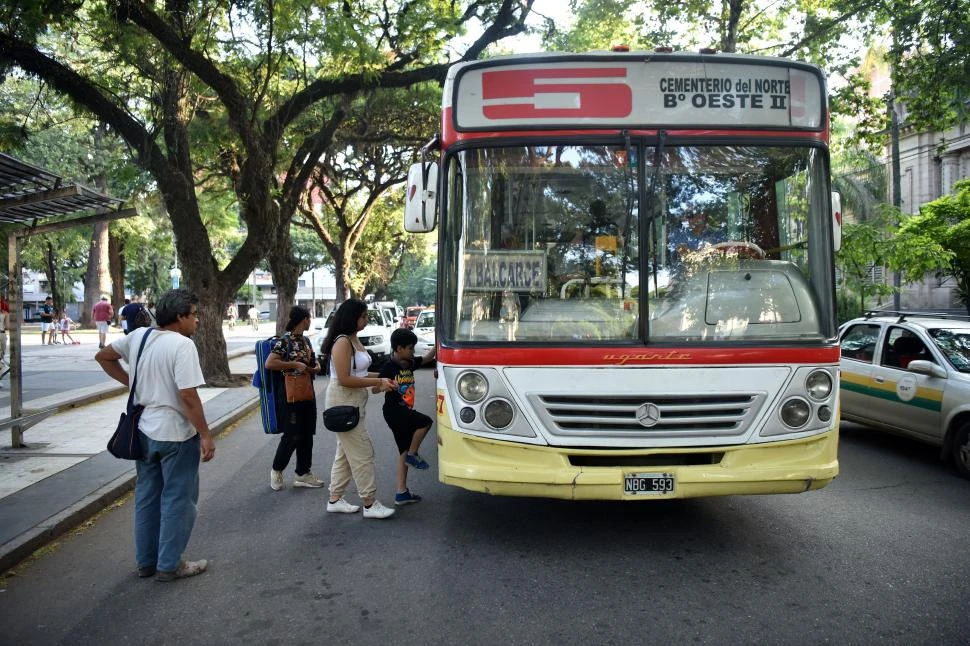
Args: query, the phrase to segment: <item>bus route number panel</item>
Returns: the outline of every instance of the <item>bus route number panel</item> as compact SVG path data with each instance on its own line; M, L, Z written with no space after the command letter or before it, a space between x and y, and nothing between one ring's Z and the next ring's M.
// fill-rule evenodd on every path
M629 473L624 475L624 495L638 495L661 496L673 494L675 486L675 478L673 473Z

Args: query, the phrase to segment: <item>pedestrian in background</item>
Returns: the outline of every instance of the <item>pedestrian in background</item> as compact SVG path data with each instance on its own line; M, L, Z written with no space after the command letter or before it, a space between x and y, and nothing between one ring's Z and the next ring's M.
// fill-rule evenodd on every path
M109 304L107 295L102 295L99 302L93 306L92 317L96 325L99 335L99 349L103 349L106 344L106 338L109 324L114 315L113 307Z
M138 328L143 326L138 323L145 322L138 319L139 315L144 309L144 305L139 302L137 297L130 300L126 298L126 305L121 309L119 314L122 321L122 325L125 336L126 335Z
M231 302L227 308L228 327L230 331L234 330L236 320L238 316L238 310L236 304Z
M72 345L80 343L74 339L70 333L73 325L73 320L70 318L65 310L61 314L59 321L59 325L61 336L61 340L63 344L67 345L67 339L70 339Z
M248 316L253 330L258 332L259 326L259 311L254 305L249 308L248 312Z
M364 506L363 517L381 519L394 515L394 509L385 507L376 497L375 457L372 443L365 426L365 411L369 387L385 392L396 388L395 382L368 371L372 361L356 334L368 324L367 304L357 299L348 299L339 306L334 315L321 351L328 358L330 379L325 398L325 407L348 405L359 407L359 424L349 431L336 433L337 447L331 474L330 497L326 511L333 513L355 513L361 509L345 500L343 494L352 476Z
M41 322L41 331L42 341L41 345L45 345L45 338L47 346L56 343L56 333L53 324L55 313L52 297L48 296L43 304L39 307L39 311ZM47 338L48 331L50 334L49 340Z
M314 476L311 470L313 442L316 426L316 398L305 401L285 402L284 414L280 424L282 435L272 464L270 483L272 490L277 491L285 487L283 473L295 451L296 457L294 487L321 488L325 483ZM309 374L312 385L313 376L319 373L319 366L310 343L304 335L310 324L310 312L303 307L295 306L290 309L285 334L276 341L264 364L265 369L296 375Z
M135 552L139 578L154 576L157 581L167 582L199 574L207 570L207 560L187 561L182 558L196 520L199 491L199 461L207 462L214 457L215 445L207 424L197 388L204 384L197 348L191 339L198 327L197 298L183 289L172 289L161 296L156 313L158 328L140 328L99 351L95 358L107 374L122 384L129 385L129 374L121 364L122 360L137 371L139 389L134 394L134 402L145 407L139 422L139 436L144 457L135 462L137 476L135 492ZM149 336L138 357L143 336Z

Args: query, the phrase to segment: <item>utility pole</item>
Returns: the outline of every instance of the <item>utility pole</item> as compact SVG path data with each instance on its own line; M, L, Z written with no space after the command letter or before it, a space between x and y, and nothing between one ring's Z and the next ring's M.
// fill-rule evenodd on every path
M895 100L894 91L890 90L885 96L890 120L891 156L892 191L892 202L898 213L901 209L901 190L899 136L899 119L895 107ZM893 311L900 311L900 294L901 282L899 272L894 272L893 277L894 292L893 297ZM899 225L898 219L895 225Z

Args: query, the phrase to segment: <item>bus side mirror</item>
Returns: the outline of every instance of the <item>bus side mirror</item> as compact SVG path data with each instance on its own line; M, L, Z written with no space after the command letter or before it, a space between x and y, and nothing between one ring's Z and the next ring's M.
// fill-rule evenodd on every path
M436 227L437 203L437 189L438 167L436 162L423 162L412 165L409 170L405 200L405 231L419 233L431 232Z
M837 252L841 249L842 237L842 218L841 197L838 192L832 192L831 196L832 210L833 241L834 251Z

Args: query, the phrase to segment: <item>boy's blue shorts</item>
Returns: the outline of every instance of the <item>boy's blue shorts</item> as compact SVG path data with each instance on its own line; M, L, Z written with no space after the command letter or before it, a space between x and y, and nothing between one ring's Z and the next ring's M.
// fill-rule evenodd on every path
M399 453L405 453L409 448L414 435L418 429L430 427L433 421L430 417L405 405L384 406L383 411L384 418L393 433Z

